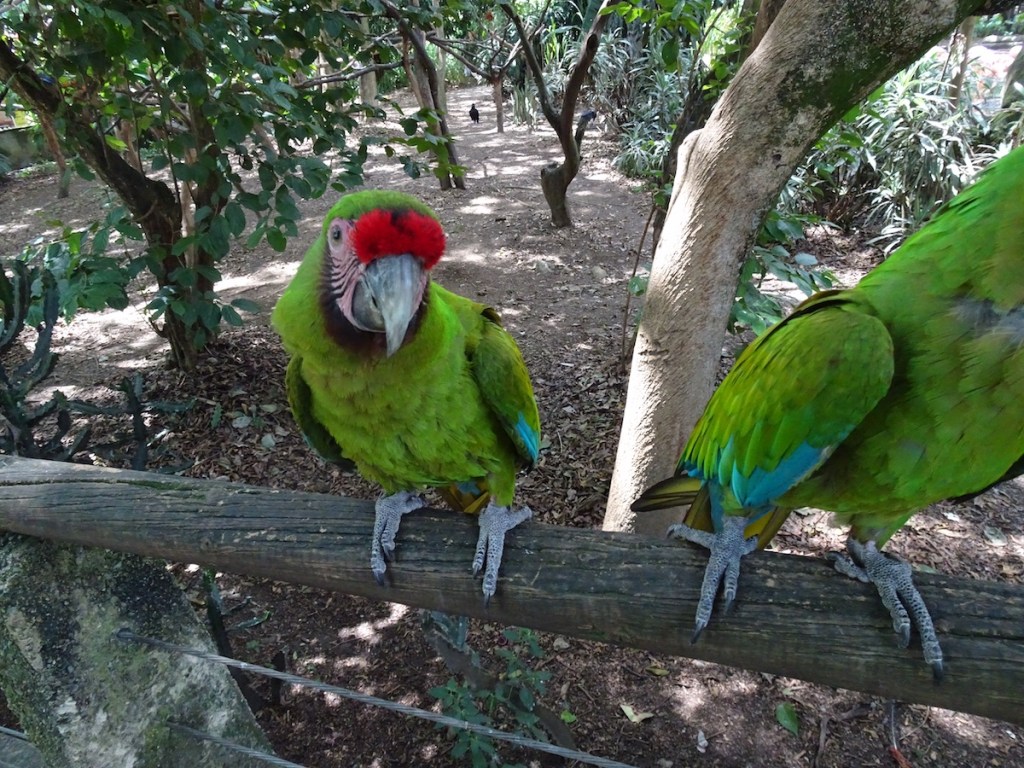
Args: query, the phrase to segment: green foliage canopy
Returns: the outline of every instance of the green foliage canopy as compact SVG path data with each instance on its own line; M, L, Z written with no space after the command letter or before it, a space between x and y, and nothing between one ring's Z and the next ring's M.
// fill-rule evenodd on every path
M358 70L370 66L393 69L402 59L396 36L367 31L361 20L372 17L374 28L382 23L372 2L268 2L183 0L159 4L57 0L7 7L0 14L0 75L43 122L50 124L81 175L97 174L117 192L121 203L92 234L93 242L116 245L144 239L144 250L124 248L121 285L111 303L124 305L123 288L138 271L149 270L159 286L148 307L170 342L176 363L191 368L197 351L215 337L221 322L240 323L236 307L219 302L212 289L220 277L217 264L246 230L249 248L264 240L278 251L298 232L298 200L321 196L329 186L343 190L361 182L368 141L351 138L358 115L381 115L380 109L358 102ZM418 8L410 17L420 24L430 17Z

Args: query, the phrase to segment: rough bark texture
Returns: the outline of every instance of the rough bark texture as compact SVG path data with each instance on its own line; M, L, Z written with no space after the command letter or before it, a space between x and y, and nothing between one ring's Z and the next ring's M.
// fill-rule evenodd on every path
M67 163L51 118L48 114L38 113L41 130L48 148L58 168L58 199L68 198L70 185L70 176L68 172Z
M375 108L377 104L378 89L377 76L375 69L369 68L359 77L360 99L362 103ZM360 30L366 38L370 39L370 32L369 19L366 15L359 18ZM367 67L372 67L373 62L371 58L366 63Z
M1021 101L1024 97L1015 86L1019 84L1024 86L1024 48L1022 48L1011 64L1007 72L1001 101L1001 105L1004 109L1016 101Z
M787 0L761 0L758 8L753 31L749 45L749 50L754 50L758 46L777 16L786 1Z
M55 544L10 534L0 534L0 685L24 729L49 766L182 766L254 766L262 764L167 728L168 720L270 753L268 745L226 668L125 643L114 639L115 631L126 626L138 633L214 651L207 632L163 566L133 556Z
M500 134L504 132L504 104L503 87L504 73L500 72L494 75L491 81L492 93L495 109L496 132Z
M690 642L697 596L707 557L698 548L653 537L527 523L508 534L497 596L484 606L478 581L468 571L478 530L473 517L428 509L406 516L398 536L398 557L389 567L390 586L378 587L367 566L373 503L339 497L0 456L0 526L13 532L208 565L225 571L258 576L578 637L726 664L1024 723L1024 587L920 573L914 578L931 610L945 654L946 678L936 686L915 638L909 651L897 648L890 620L873 587L841 576L823 559L755 552L744 561L736 610L727 615L719 612L697 645ZM127 618L104 618L95 635L101 654L118 622L138 619L130 611ZM80 602L73 584L54 600L60 605ZM99 584L113 583L118 574L105 567L94 569ZM149 687L150 681L127 679L117 685Z
M663 532L667 517L647 514L637 521L628 506L650 483L671 474L685 440L710 397L742 259L771 204L812 143L848 109L894 73L913 62L968 15L986 6L983 2L859 0L788 0L756 49L744 63L701 131L690 135L680 148L676 179L665 228L656 253L634 354L620 442L605 521L606 529Z
M951 102L955 105L959 105L963 94L964 82L969 68L971 57L971 50L974 40L974 29L977 17L972 16L967 18L961 23L950 44L950 55L956 52L958 56L955 73L949 88L949 95Z

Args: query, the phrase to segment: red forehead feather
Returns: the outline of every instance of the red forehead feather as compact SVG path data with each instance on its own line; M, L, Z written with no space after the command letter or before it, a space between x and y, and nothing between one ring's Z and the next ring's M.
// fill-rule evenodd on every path
M420 259L426 269L430 269L440 258L445 248L445 235L439 223L429 216L412 210L397 210L375 209L359 217L350 236L350 241L359 260L366 265L380 257L410 253Z

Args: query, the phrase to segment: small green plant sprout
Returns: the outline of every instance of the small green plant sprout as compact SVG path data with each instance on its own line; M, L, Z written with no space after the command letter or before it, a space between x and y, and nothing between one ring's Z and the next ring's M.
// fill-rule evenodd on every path
M451 677L445 685L432 688L430 694L440 702L444 714L473 723L495 728L504 726L522 735L539 740L550 741L546 726L551 718L542 718L538 701L545 693L550 674L535 667L545 655L533 630L507 627L501 634L506 644L496 648L493 655L503 663L503 670L496 676L489 676L488 687L477 687ZM502 761L493 740L483 735L459 729L453 735L452 757L467 758L474 768L517 768ZM563 726L577 719L567 710L552 716ZM473 652L474 663L479 666L479 656Z

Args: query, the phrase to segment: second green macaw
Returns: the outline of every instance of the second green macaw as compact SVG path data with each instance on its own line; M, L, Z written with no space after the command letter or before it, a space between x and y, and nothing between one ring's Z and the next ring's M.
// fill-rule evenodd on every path
M479 514L480 533L472 566L474 574L483 570L483 594L488 601L495 592L506 532L532 515L529 507L512 507L517 468L536 461L540 442L540 419L529 376L519 349L492 309L450 292L429 278L445 247L445 235L433 211L415 197L392 191L364 191L346 195L330 210L320 232L273 311L272 321L291 357L286 374L287 393L296 422L312 447L328 460L353 463L361 475L380 484L388 494L377 501L370 562L377 581L382 585L402 515L426 505L418 491L433 486L458 510Z
M705 545L711 550L698 605L694 640L707 625L720 584L727 607L735 599L741 557L770 540L792 508L811 507L832 511L852 526L847 547L850 557L834 558L840 572L875 584L904 648L909 644L912 617L921 636L924 657L938 678L943 670L942 654L930 614L913 582L909 565L878 551L912 514L935 501L973 495L1024 470L1024 147L1000 158L853 289L823 291L800 304L793 313L750 344L711 398L682 453L675 476L648 489L632 506L636 511L690 504L684 523L671 528L669 534Z

